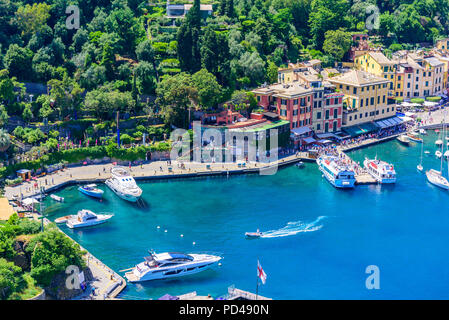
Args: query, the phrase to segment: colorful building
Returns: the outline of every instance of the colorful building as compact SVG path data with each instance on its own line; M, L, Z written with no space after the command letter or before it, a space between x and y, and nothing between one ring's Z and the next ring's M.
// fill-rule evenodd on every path
M263 107L266 112L271 112L277 114L281 120L285 120L289 122L290 131L300 128L307 128L306 135L301 138L306 138L312 135L312 115L313 93L312 89L297 82L294 82L289 84L277 84L256 89L252 91L255 95L258 102L259 106ZM303 143L300 139L297 143Z
M328 81L336 86L336 88L339 92L344 94L343 103L343 122L342 127L348 127L367 123L394 116L396 113L394 104L388 104L388 89L391 81L364 71L356 70L351 71L329 79Z

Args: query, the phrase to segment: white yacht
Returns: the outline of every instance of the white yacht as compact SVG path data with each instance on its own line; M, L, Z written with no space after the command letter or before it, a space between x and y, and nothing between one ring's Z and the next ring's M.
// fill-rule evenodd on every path
M374 159L365 159L364 163L364 167L368 173L380 183L383 184L396 183L396 173L393 165L383 161L377 159L377 157Z
M98 215L89 210L84 209L79 211L77 215L72 216L67 219L66 224L69 228L74 228L87 227L96 225L104 223L111 218L112 218L112 215L102 215L98 214Z
M446 178L443 177L441 171L433 170L435 169L431 169L427 171L426 170L426 175L427 179L430 183L435 185L446 190L448 190L449 188L449 183Z
M127 280L131 282L140 282L152 280L165 279L179 277L194 274L200 272L209 268L221 259L221 257L207 254L162 253L158 254L153 252L150 252L150 256L144 257L145 261L140 263L131 269L131 271L124 273Z
M131 202L135 202L139 199L142 194L142 190L139 188L134 179L128 172L125 168L121 167L113 167L111 170L111 178L106 180L105 184L116 194L123 199Z
M410 140L408 136L405 134L403 134L399 136L398 135L397 139L399 142L403 144L408 146L410 144Z
M349 165L345 164L342 160L335 156L329 156L321 156L316 160L320 170L326 178L334 187L339 188L354 188L356 180L354 171Z

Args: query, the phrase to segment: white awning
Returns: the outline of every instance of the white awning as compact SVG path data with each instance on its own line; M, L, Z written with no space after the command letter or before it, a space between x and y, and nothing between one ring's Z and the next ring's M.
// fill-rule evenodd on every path
M312 131L309 127L299 127L301 128L296 128L291 130L291 133L295 135L302 135L308 133Z
M25 199L21 202L25 205L37 204L39 203L36 199L32 198L27 198Z

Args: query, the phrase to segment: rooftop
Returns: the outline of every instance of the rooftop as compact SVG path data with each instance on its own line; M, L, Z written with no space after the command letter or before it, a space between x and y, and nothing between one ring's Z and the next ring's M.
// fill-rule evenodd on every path
M377 84L384 83L389 83L390 81L382 77L377 76L367 72L359 70L351 70L338 76L328 79L329 82L333 83L335 82L341 84L345 84L353 86L361 86Z
M390 66L394 65L394 62L389 59L381 52L375 51L377 52L372 51L368 53L373 59L381 65Z

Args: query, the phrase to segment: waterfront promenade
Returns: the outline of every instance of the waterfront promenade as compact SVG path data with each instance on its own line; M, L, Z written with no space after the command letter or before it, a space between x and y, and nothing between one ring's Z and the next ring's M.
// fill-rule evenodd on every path
M309 160L307 151L285 157L273 162L267 163L240 162L236 163L213 163L209 164L190 162L182 162L184 168L181 168L181 163L177 161L172 161L170 165L167 161L157 161L136 166L131 166L129 170L132 176L137 180L167 179L176 178L196 177L218 175L229 175L251 173L257 173L277 166L280 167L295 163L301 160ZM114 166L111 162L107 164L101 164L71 167L36 179L17 186L5 188L5 196L11 200L15 198L25 198L40 194L40 187L46 192L52 192L69 185L85 183L102 183L111 176L110 169Z

